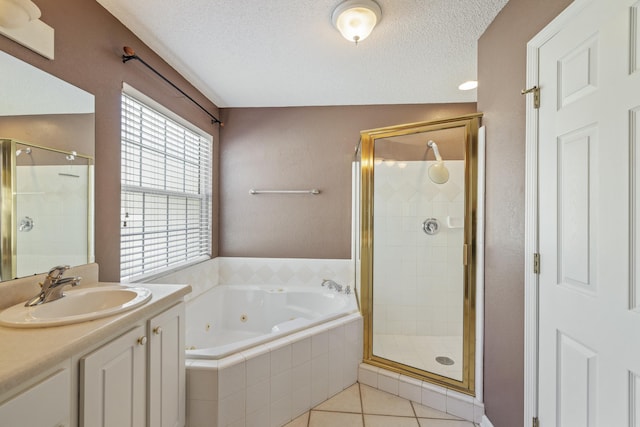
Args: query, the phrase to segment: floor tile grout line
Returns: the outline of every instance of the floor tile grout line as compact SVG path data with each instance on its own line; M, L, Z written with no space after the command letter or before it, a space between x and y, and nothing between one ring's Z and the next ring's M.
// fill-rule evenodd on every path
M357 382L358 386L358 391L360 400L361 410L361 415L362 423L363 427L365 426L364 409L364 405L362 395L361 383L359 382Z
M414 415L419 424L420 424L417 415L417 413L414 406L414 402L412 400L408 399Z
M327 412L333 413L352 414L361 414L364 413L360 411L358 412L342 410L338 410L320 409L316 409L314 408L309 411L322 412L328 413Z

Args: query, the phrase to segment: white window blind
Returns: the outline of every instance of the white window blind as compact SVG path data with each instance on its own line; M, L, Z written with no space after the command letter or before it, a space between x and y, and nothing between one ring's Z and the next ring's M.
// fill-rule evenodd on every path
M131 281L155 274L210 256L211 250L211 145L210 138L195 132L123 92L122 96L121 163L121 244L120 269L122 281Z

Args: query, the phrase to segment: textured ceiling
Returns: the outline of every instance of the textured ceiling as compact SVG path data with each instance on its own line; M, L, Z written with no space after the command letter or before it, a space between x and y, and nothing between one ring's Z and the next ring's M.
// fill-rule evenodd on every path
M508 0L377 0L382 10L382 19L371 35L357 46L342 38L331 22L331 12L342 0L96 0L220 107L256 107L337 105L403 104L476 101L476 90L461 92L456 87L464 81L476 78L478 38Z

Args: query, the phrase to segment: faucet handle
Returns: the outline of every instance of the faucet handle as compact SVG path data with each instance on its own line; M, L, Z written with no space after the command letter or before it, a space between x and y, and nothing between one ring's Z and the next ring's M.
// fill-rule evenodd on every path
M59 265L49 270L48 275L49 277L53 279L57 279L61 278L65 271L66 271L71 268L70 267L69 265Z

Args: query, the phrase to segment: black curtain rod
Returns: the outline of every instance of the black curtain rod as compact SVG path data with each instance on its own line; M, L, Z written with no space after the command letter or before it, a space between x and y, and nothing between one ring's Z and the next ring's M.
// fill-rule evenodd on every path
M165 77L159 72L135 54L135 51L131 48L126 45L123 49L125 53L122 57L123 64L133 59L140 61L144 65L162 79L169 84L196 105L209 116L210 116L212 120L212 124L218 123L222 128L224 125L224 123L214 116L199 103L169 80Z

